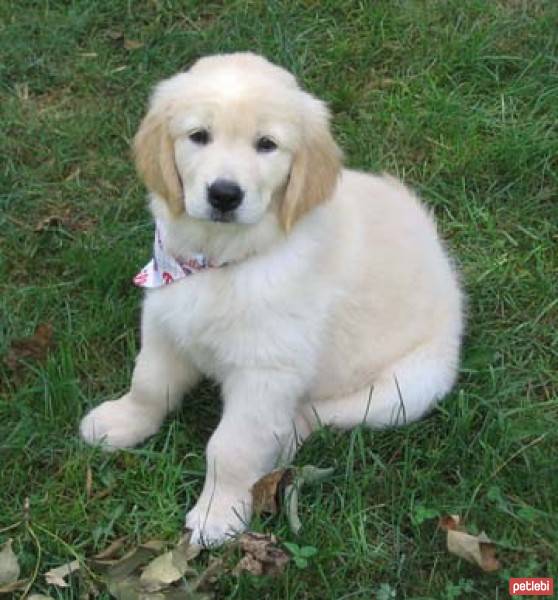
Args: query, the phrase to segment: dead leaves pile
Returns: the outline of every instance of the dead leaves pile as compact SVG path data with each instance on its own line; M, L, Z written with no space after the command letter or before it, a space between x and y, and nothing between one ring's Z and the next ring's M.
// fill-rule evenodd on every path
M190 563L199 556L202 548L189 542L189 534L185 535L171 548L167 542L152 540L129 549L120 557L128 541L126 537L116 539L102 552L86 560L75 560L53 569L44 574L46 584L60 588L68 588L72 577L79 577L81 600L94 600L104 588L117 600L208 600L213 597L211 591L218 579L227 574L240 575L243 571L257 577L280 575L292 558L298 568L306 568L309 558L318 552L316 548L285 542L280 544L274 535L248 532L226 546L220 557L210 556L204 569ZM278 513L282 508L286 511L292 531L298 533L301 527L298 511L298 495L303 485L321 482L333 473L333 469L320 469L311 465L299 468L291 467L274 471L264 477L254 485L252 491L255 513ZM467 532L460 517L453 514L439 519L439 528L447 533L447 548L450 553L475 565L486 572L494 572L502 566L496 557L496 546L483 531L478 536ZM10 539L0 548L0 595L23 590L25 596L35 582L35 578L20 579L20 567ZM31 594L28 600L49 600L49 596Z
M188 564L201 552L201 547L189 544L188 537L183 537L175 547L165 551L165 543L157 541L148 542L133 549L117 560L107 557L107 550L88 562L89 568L102 577L110 594L118 600L169 600L186 598L200 600L211 597L203 593L204 584L211 582L207 572L211 567L200 573Z
M183 536L175 546L169 548L165 542L153 540L132 548L116 559L126 544L127 538L120 538L111 543L103 552L83 561L75 560L52 569L43 574L45 583L58 588L69 588L72 576L79 579L80 598L87 600L95 599L104 588L117 600L208 600L213 597L211 591L218 578L230 573L238 576L242 571L256 575L276 576L283 572L290 559L289 554L279 546L275 536L249 532L244 534L228 546L220 557L210 556L206 568L194 567L190 564L201 553L201 546L189 543L189 535ZM20 578L20 567L10 539L0 549L0 595L29 589L34 581ZM28 596L32 600L49 600L49 596L35 594ZM240 548L241 557L235 563L232 556L237 554Z
M257 576L265 575L276 576L282 573L289 560L289 555L281 548L277 544L277 540L274 535L249 532L244 534L239 538L238 543L244 555L233 570L233 574L238 574L243 571L245 571Z
M271 534L247 532L228 545L218 558L210 555L205 569L190 564L201 551L201 547L189 543L189 536L184 536L173 548L164 542L153 540L132 548L119 558L128 542L126 537L115 539L104 551L84 560L74 560L50 570L44 574L45 583L58 588L68 588L72 578L79 578L80 598L86 600L95 599L104 588L117 600L174 600L185 599L202 600L209 598L212 586L221 577L227 574L240 575L243 571L255 576L276 576L282 573L292 557L298 568L306 567L308 558L318 551L312 547L299 547L295 544L281 543ZM333 469L322 469L309 465L302 467L290 467L276 470L264 477L253 486L252 493L255 514L276 514L285 508L293 533L298 533L302 526L298 512L298 500L301 487L323 481L333 473ZM35 577L21 580L18 561L12 549L12 540L8 540L0 550L0 594L20 590L26 594L35 582ZM38 327L34 335L19 341L12 346L14 364L26 358L43 358L51 344L52 330L51 325ZM91 495L93 477L89 468L86 479L87 494ZM39 600L40 595L35 594L35 600Z

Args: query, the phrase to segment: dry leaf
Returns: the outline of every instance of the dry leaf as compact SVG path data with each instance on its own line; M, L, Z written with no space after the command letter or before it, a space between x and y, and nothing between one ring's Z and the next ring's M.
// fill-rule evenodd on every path
M157 557L146 566L140 577L142 588L148 591L158 591L177 581L186 575L186 573L196 575L198 573L189 568L187 554L188 549L186 545L179 545L172 550Z
M85 484L86 496L89 500L90 499L92 495L93 480L93 476L91 467L89 466L88 465L86 472L86 482Z
M478 536L474 536L457 530L448 530L447 546L449 552L471 563L478 565L483 571L488 572L497 571L500 567L500 562L495 558L496 549L494 545L484 532Z
M266 475L256 482L252 487L253 508L254 514L258 515L264 513L277 514L281 505L281 500L285 487L292 482L293 474L293 469L289 468L277 469Z
M114 558L115 554L120 550L127 540L127 536L123 536L111 542L109 546L94 556L95 559L100 560L110 559Z
M108 30L106 33L107 37L108 37L113 40L119 40L124 38L124 35L122 31L114 30Z
M131 576L121 580L113 580L108 582L108 592L117 600L210 600L210 596L196 592L188 587L172 587L154 592L148 592L142 589L141 583L139 578L135 576Z
M439 518L439 526L446 531L459 529L458 528L461 521L460 517L457 515L446 515Z
M108 590L111 595L118 600L140 600L139 585L139 579L136 577L128 577L121 580L108 580Z
M240 560L234 568L232 572L233 574L238 576L243 570L253 575L258 576L263 575L263 566L261 562L256 560L252 555L248 554L243 557Z
M69 587L69 583L64 578L77 571L80 569L80 564L78 560L75 560L48 571L44 576L47 583L61 588Z
M299 492L302 485L301 481L297 480L295 483L288 485L285 490L285 500L288 523L291 530L295 535L299 534L302 528L302 524L298 512L298 508Z
M52 600L54 599L50 596L49 596L42 594L30 594L32 595L28 596L28 600Z
M12 371L16 369L19 363L24 360L44 360L49 350L53 345L53 328L51 323L43 323L38 325L33 335L28 337L17 339L12 342L5 360L5 362Z
M80 167L75 167L64 179L65 182L71 181L75 179L78 179L81 171Z
M12 585L17 582L20 574L20 568L17 557L12 550L12 539L8 539L3 546L0 552L0 586L5 586Z
M281 574L290 559L289 555L281 548L277 544L276 538L271 534L264 534L252 532L246 532L238 540L241 549L245 555L238 563L233 572L238 573L246 567L250 567L250 571L254 574L268 575L275 576ZM261 571L255 564L256 561L261 564ZM247 555L249 558L244 560Z
M14 87L14 90L17 97L21 100L25 101L29 99L29 88L28 83L16 83Z
M122 580L129 576L139 567L150 561L162 548L161 542L152 541L131 550L109 568L107 572L107 576L109 580Z
M33 229L33 232L40 233L58 228L64 228L73 231L89 231L95 224L95 220L91 218L77 213L70 208L65 209L45 216L37 222ZM79 168L77 168L65 179L68 181L79 176Z
M192 592L198 592L207 588L210 584L214 584L218 579L219 574L225 573L225 555L221 557L210 557L208 566L199 576L188 585L189 590ZM229 550L235 547L236 546L231 546Z
M191 532L188 532L182 535L177 544L177 546L180 546L184 548L184 554L187 560L190 561L197 557L201 552L203 547L201 545L197 544L190 543L191 536Z
M94 581L89 575L88 571L80 571L79 584L79 600L95 600L101 595L101 591L97 585L99 581Z
M128 50L133 50L138 49L144 46L143 42L137 41L138 40L125 39L123 44L125 49Z
M467 533L464 528L460 517L456 515L442 517L440 520L440 527L447 531L447 547L449 552L469 562L478 566L485 572L492 572L497 570L502 566L496 557L496 548L494 544L483 531L477 536Z
M321 468L310 465L306 465L299 469L298 477L299 476L304 484L308 484L312 485L323 482L327 479L332 476L335 470L334 467Z
M24 590L28 586L29 580L27 579L20 579L8 584L0 586L0 594L7 594L16 591Z
M334 468L319 468L312 465L306 465L300 468L293 467L274 470L257 481L252 487L252 495L254 511L256 515L263 513L277 514L283 504L285 506L290 528L296 535L301 531L302 524L298 515L298 501L301 488L306 484L316 484L322 482L333 474Z
M167 547L167 543L161 540L154 539L143 543L139 547L149 550L153 552L159 552Z
M39 221L37 223L34 228L34 231L38 233L54 227L63 226L68 225L70 217L70 209L67 209L60 213L55 213L48 215L44 217Z
M101 490L98 492L92 495L92 497L88 500L91 502L97 501L102 499L110 495L112 492L114 488L106 488L108 489Z
M150 540L129 551L119 561L109 560L124 543L125 538L120 538L95 557L87 561L89 566L103 581L111 595L119 600L209 600L209 596L202 594L199 589L215 576L217 566L219 573L223 571L222 560L218 561L219 565L210 562L209 567L200 574L189 567L188 562L200 553L201 547L189 543L190 535L183 535L175 547L164 553L167 543L159 540ZM191 576L190 582L185 578Z

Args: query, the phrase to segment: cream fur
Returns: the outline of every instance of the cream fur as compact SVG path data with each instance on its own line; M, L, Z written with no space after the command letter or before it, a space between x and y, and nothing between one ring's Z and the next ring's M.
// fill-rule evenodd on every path
M348 429L364 422L373 427L386 427L420 419L450 390L456 377L462 331L462 303L457 278L437 234L433 220L410 191L393 178L340 169L340 154L329 132L327 110L323 104L300 89L291 75L254 54L243 53L202 58L193 68L158 85L135 141L137 167L151 193L152 214L165 222L171 254L202 252L220 262L232 261L227 267L210 270L146 293L142 319L142 341L129 392L119 400L104 402L83 419L80 432L89 443L102 442L111 448L134 446L156 432L167 414L179 405L183 396L205 374L222 385L223 411L221 422L208 443L206 481L200 497L185 519L196 540L212 545L245 528L251 516L250 486L282 460L291 460L298 443L321 424ZM210 220L205 188L218 176L236 180L246 192L235 223L217 223ZM201 125L212 130L212 142L203 148L192 145L187 134ZM276 151L259 155L253 148L257 135L270 135L279 143Z

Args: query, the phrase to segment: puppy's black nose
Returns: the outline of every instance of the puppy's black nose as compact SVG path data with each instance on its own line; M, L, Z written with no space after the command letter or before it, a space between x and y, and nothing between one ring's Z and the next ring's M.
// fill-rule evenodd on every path
M208 199L211 206L216 209L222 212L229 212L234 210L241 204L244 194L239 185L232 181L223 179L217 179L208 187Z

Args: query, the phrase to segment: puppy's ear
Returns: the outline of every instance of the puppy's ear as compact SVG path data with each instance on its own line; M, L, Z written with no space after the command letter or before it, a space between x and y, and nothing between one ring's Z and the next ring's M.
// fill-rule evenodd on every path
M177 216L184 211L183 192L182 185L177 171L175 162L173 141L169 134L164 112L160 107L153 106L143 120L135 137L133 145L136 168L147 188L165 200L172 214Z
M335 142L329 130L329 112L323 103L309 96L308 103L307 115L304 119L301 145L295 154L287 187L279 211L279 220L285 231L289 231L298 219L320 203L325 201L333 194L341 168L342 154Z

